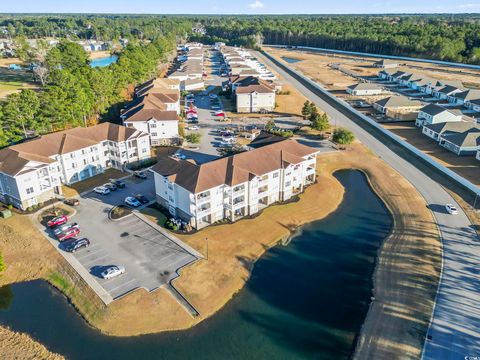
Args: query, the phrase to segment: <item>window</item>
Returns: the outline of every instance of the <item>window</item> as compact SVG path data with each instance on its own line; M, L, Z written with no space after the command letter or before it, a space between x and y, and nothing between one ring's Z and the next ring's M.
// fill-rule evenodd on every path
M277 172L273 174L273 178L278 178L279 174L278 172Z
M33 193L34 191L33 187L30 187L26 189L26 193L29 194Z
M84 158L83 163L85 165L88 163L86 158L85 160Z
M74 161L72 164L72 168L74 168L74 170L77 166L77 165Z
M142 153L146 153L147 151L146 147L145 149L144 147L142 150Z
M153 124L150 124L150 128L156 128L156 124L155 123L151 123Z
M289 181L285 183L285 187L289 187L291 184L291 182Z
M157 133L156 132L152 132L151 135L151 136L156 137L157 135Z
M172 202L174 201L173 197L169 196L169 201Z

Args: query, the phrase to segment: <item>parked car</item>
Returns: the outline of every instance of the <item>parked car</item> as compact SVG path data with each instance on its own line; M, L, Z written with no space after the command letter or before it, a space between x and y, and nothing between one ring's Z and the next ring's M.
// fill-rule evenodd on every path
M69 229L56 235L57 239L61 242L75 237L80 234L80 229L78 228L72 228L70 229Z
M145 172L141 171L135 171L134 174L134 176L142 179L147 179L147 174Z
M83 239L71 239L67 241L65 241L65 245L64 248L67 252L71 252L73 253L75 252L79 249L83 247L87 248L90 244L90 240L86 238L81 238Z
M119 179L110 179L110 182L116 185L118 189L119 188L122 189L126 187L126 183L123 181Z
M64 224L68 221L68 217L64 215L59 216L55 217L47 222L47 226L50 227L59 226Z
M457 209L454 205L450 204L446 204L445 207L448 213L453 215L457 215L458 214L458 210Z
M77 228L80 226L76 223L72 223L68 224L64 224L59 226L54 229L54 235L56 236L61 233L64 232L68 231L68 230L73 228Z
M135 199L136 199L142 204L147 204L149 201L144 195L140 194L136 194L135 196L134 194Z
M125 204L127 204L127 205L135 208L141 206L141 203L134 197L129 196L124 199Z
M181 160L185 160L187 158L186 155L183 154L179 151L175 152L172 156L173 157Z
M116 191L118 186L113 183L110 182L103 185L103 186L111 191Z
M218 105L214 104L216 105L211 105L211 109L214 110L221 110L221 106L219 105Z
M227 77L227 73L226 72L222 72L221 75L221 77Z
M125 268L122 266L112 265L114 266L109 266L108 268L101 272L101 277L104 279L110 279L125 273Z
M211 93L210 92L209 97L210 99L214 99L218 98L218 95Z
M102 195L106 195L110 194L110 190L104 186L99 186L94 188L94 192Z
M198 131L199 129L199 127L195 125L187 127L188 130L194 131Z
M81 203L80 202L78 199L74 198L68 198L70 199L65 199L64 202L66 205L73 206L77 206Z
M226 116L224 112L222 111L215 111L214 115L218 117L224 117Z

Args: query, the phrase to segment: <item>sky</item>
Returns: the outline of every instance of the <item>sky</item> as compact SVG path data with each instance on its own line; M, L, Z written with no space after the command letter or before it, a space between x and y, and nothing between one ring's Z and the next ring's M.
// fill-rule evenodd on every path
M0 13L133 13L138 14L142 13L153 14L351 14L356 13L360 14L371 13L480 13L480 0L437 0L433 1L419 0L397 0L393 1L363 0L230 0L128 0L24 0L20 1L8 0L0 0Z

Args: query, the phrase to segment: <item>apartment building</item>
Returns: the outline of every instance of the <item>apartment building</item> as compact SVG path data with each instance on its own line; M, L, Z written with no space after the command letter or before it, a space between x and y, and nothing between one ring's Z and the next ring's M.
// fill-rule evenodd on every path
M104 123L87 128L77 128L49 134L29 141L0 150L0 201L14 206L21 209L49 200L57 194L61 194L61 185L74 183L96 175L111 167L121 169L126 164L150 158L151 154L148 134L111 123Z
M298 194L315 181L315 176L317 150L294 141L281 139L252 150L199 165L188 161L164 157L153 167L157 202L166 208L172 215L180 218L189 223L193 228L200 229L223 219L234 221L254 214L274 203L286 201Z
M275 109L275 100L276 96L275 89L261 82L259 85L253 85L237 87L235 91L236 107L236 111L240 113L271 112Z

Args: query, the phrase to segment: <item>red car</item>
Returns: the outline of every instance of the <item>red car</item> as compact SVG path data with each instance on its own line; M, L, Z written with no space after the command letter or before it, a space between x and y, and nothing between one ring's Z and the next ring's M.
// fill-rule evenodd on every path
M52 219L47 222L47 226L50 227L58 226L64 224L68 221L68 217L64 215L60 216L58 216Z
M80 232L79 228L71 228L57 235L56 235L58 240L61 242L75 237L80 234Z

